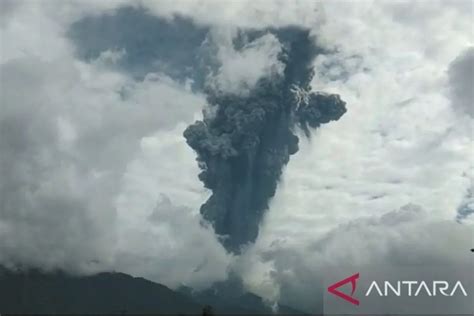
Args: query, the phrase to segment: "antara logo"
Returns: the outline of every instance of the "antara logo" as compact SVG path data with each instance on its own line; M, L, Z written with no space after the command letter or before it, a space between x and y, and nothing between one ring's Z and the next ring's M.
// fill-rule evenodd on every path
M341 298L347 301L352 304L357 305L359 305L360 301L353 297L353 295L357 286L357 281L359 278L359 273L357 273L349 277L331 285L328 288L328 292ZM337 289L346 284L350 282L351 284L352 290L350 296L338 290Z
M424 281L399 281L393 282L385 281L378 283L376 281L372 281L365 294L366 297L370 295L377 295L381 297L393 296L414 296L416 297L421 295L432 296L442 295L443 296L452 296L459 294L467 297L467 293L461 281L456 281L452 287L449 282L436 280L428 283ZM360 301L356 298L354 296L359 278L359 273L356 274L337 282L328 287L328 292L354 305L359 305ZM351 284L351 293L349 295L339 290L339 288L349 283Z

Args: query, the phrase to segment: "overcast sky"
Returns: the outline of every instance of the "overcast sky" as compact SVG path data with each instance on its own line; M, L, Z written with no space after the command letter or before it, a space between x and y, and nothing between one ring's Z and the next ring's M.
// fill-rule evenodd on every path
M242 1L18 1L0 0L0 263L9 266L32 266L47 269L61 268L78 273L117 270L148 278L174 288L184 284L200 289L225 278L230 270L242 276L248 289L271 300L283 299L311 310L316 304L308 295L305 280L317 280L323 266L346 260L362 264L392 262L466 262L474 245L473 128L473 1ZM196 56L212 55L221 65L213 79L222 89L238 92L272 71L282 71L276 57L280 49L278 40L269 35L239 52L231 45L239 28L279 27L292 24L310 28L318 45L327 52L316 57L313 90L340 94L349 111L338 121L327 124L308 140L301 136L300 151L291 158L261 228L258 240L239 257L227 254L210 228L200 224L199 206L211 195L197 178L199 171L193 151L186 144L181 132L199 117L207 102L201 88ZM202 45L212 38L212 45Z

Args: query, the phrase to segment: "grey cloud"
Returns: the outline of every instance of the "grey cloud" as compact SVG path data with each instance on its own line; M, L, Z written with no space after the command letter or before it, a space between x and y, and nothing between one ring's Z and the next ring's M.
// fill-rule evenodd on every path
M225 90L235 93L245 91L252 88L259 78L272 74L280 74L283 70L283 64L276 58L281 52L281 47L277 38L269 34L239 46L236 42L235 34L243 31L235 25L218 26L198 24L192 15L188 16L176 15L169 17L154 15L144 7L125 6L103 14L84 17L71 25L67 34L73 42L77 56L83 60L90 61L110 56L110 52L122 52L121 58L115 60L114 66L140 80L151 72L161 72L180 82L192 81L192 87L197 90L209 88Z
M322 296L325 290L322 286L325 272L330 271L335 267L342 267L346 273L375 266L381 269L386 266L391 268L385 272L395 275L407 266L430 266L442 269L443 265L452 266L456 265L469 266L473 256L469 251L472 246L472 227L451 221L430 219L428 212L415 205L408 205L400 209L389 212L381 216L356 219L330 231L322 239L297 246L286 246L282 244L276 244L269 248L255 252L260 255L253 259L271 263L270 279L279 290L280 303L298 306L311 313L323 313Z
M73 40L78 57L88 61L98 58L106 50L124 50L127 54L117 62L117 66L140 80L149 72L162 72L177 80L183 81L187 78L194 79L194 87L202 87L205 75L200 66L200 48L208 33L207 27L197 25L189 18L178 16L167 18L151 15L150 12L140 7L121 7L112 12L84 17L71 25L68 31L68 36Z
M282 52L282 48L281 44L276 36L272 34L266 34L252 41L243 43L240 48L237 44L233 32L218 32L218 30L213 30L210 35L208 43L211 46L210 51L214 50L216 57L210 56L214 61L214 66L215 70L210 72L206 85L207 89L217 90L228 93L237 94L248 94L255 86L260 78L276 78L282 75L284 69L284 65L278 58Z
M474 118L474 48L472 47L462 52L456 59L451 62L448 70L450 94L452 104L455 109Z
M2 22L0 22L0 25L5 24L6 20L10 18L16 9L21 5L21 1L7 0L4 0L0 1L0 15L2 18Z
M109 243L113 233L112 229L102 231L100 217L113 223L114 212L104 212L101 216L96 216L90 206L111 208L100 200L95 200L99 204L94 205L94 196L83 196L81 191L82 181L75 174L76 170L67 156L61 149L55 116L51 113L58 110L48 100L43 89L45 84L44 80L55 80L49 75L49 66L36 60L18 60L1 66L2 80L2 107L0 113L0 171L1 175L0 188L0 262L8 264L31 264L47 268L60 267L75 271L82 269L87 270L90 263L100 258L108 258L103 246ZM24 93L24 88L28 86L28 93ZM86 203L85 198L93 200Z
M117 262L115 267L122 271L136 275L145 275L149 278L176 288L184 284L189 285L196 289L200 289L210 286L213 282L223 280L227 277L227 269L230 258L214 236L213 231L201 222L201 217L186 206L179 205L164 194L160 194L155 206L147 218L149 225L144 224L131 231L133 237L125 238L125 246L120 249L117 255ZM125 226L124 234L129 233Z
M278 1L252 0L245 0L230 2L225 2L218 0L209 0L198 2L189 1L180 3L176 6L176 1L172 0L152 1L154 0L142 0L141 4L151 12L156 15L168 18L178 15L186 16L192 18L201 25L214 25L218 27L224 27L230 25L247 28L285 27L291 25L295 25L307 27L317 25L321 16L318 14L321 9L321 3L313 1L283 2Z
M462 222L467 219L473 216L474 212L474 189L471 180L471 187L468 189L466 194L461 203L457 209L457 214L456 219L458 222Z
M189 122L198 106L204 102L203 98L186 90L183 86L162 75L149 75L141 82L134 82L123 76L87 65L77 68L70 59L46 62L31 56L10 61L0 66L2 81L1 89L0 134L0 264L32 266L47 269L62 269L74 272L89 272L113 268L115 259L118 228L115 200L120 192L123 178L129 164L139 151L141 139L158 130L168 130L175 127L180 121ZM88 73L96 79L91 83L83 79ZM127 98L122 97L120 91L124 88L128 89ZM150 103L156 96L160 97L158 101Z

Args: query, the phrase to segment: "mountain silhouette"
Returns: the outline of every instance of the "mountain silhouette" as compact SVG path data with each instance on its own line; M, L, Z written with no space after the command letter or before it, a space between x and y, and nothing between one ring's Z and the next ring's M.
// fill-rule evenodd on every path
M112 314L116 315L133 314L153 314L198 315L240 314L271 314L272 310L261 297L250 293L246 293L232 298L219 296L219 293L213 293L203 292L199 294L187 295L186 293L174 291L163 285L143 278L135 277L123 273L113 272L107 272L86 276L75 276L60 272L43 272L38 270L12 271L0 267L0 314ZM302 313L282 305L278 313L289 314Z

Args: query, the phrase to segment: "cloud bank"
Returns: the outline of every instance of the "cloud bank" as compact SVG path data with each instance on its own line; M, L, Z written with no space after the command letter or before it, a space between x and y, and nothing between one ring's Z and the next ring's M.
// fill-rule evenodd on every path
M240 273L249 289L261 295L312 311L321 307L305 294L329 262L350 260L356 262L445 262L469 260L460 252L472 246L472 212L458 211L470 203L469 189L472 185L472 90L468 88L472 61L472 1L404 2L321 2L239 1L227 6L220 2L148 1L128 3L124 1L48 1L40 3L2 1L0 87L0 263L11 266L34 266L49 269L59 268L80 273L117 269L177 287L183 283L200 289L225 278L229 269ZM211 195L199 184L195 156L181 135L185 127L200 117L207 103L196 82L205 82L198 58L189 63L198 67L173 73L177 68L150 53L130 50L133 40L102 43L103 36L95 36L99 45L85 44L70 34L84 19L114 17L127 5L146 12L148 20L141 29L151 34L138 48L160 44L159 31L150 26L176 21L176 13L188 21L193 28L206 30L202 40L211 39L206 31L226 30L224 35L211 37L216 41L212 71L225 84L227 75L240 73L241 86L252 85L261 72L280 71L274 57L280 48L271 36L240 51L229 46L240 28L280 27L294 24L310 28L325 51L316 58L312 90L340 94L348 104L348 114L299 144L301 153L293 158L284 171L281 184L262 223L256 244L240 257L229 255L218 242L211 227L202 225L198 207ZM88 29L89 34L105 34L107 28ZM81 55L80 49L96 49L90 56ZM199 43L188 50L207 50ZM126 14L118 19L127 28ZM248 66L252 72L239 71Z

